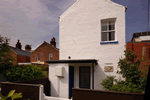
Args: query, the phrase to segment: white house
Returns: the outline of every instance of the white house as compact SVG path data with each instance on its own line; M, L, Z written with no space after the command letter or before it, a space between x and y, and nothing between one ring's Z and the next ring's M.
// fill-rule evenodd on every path
M55 97L66 98L71 98L72 93L71 87L77 88L98 89L104 89L100 84L104 78L105 79L107 75L113 75L117 76L116 78L121 77L115 73L119 69L118 66L119 58L124 57L125 43L125 15L126 7L115 3L109 0L77 0L73 5L60 16L59 23L59 31L60 29L59 38L59 45L60 49L59 56L60 60L54 61L47 61L49 64L49 78L51 82L51 96Z

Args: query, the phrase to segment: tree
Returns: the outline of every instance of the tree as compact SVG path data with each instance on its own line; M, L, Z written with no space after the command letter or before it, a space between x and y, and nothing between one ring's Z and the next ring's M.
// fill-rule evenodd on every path
M10 39L6 38L8 37L2 37L0 34L0 61L1 65L3 63L10 63L14 60L13 57L8 53L10 52L9 43Z
M10 53L9 42L11 40L6 37L2 37L0 34L0 73L4 74L4 73L7 69L11 68L12 64L13 59L14 60L12 56L8 53Z

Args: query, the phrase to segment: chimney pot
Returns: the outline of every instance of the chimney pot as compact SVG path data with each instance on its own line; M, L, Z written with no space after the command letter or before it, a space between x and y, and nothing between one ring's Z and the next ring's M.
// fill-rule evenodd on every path
M56 45L55 38L53 37L50 42L50 45L56 47Z
M16 45L16 48L19 49L23 48L22 47L21 42L20 44L20 40L19 39Z
M31 45L27 44L25 47L25 51L31 51Z

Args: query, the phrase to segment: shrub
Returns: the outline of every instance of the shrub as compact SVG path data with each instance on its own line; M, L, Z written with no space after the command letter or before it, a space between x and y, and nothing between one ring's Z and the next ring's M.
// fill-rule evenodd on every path
M141 61L141 60L138 59L136 54L129 50L124 50L126 58L122 59L119 60L118 65L118 67L119 65L121 70L119 71L117 71L117 73L122 75L126 80L125 81L121 81L121 82L117 80L116 81L115 79L116 83L115 85L112 84L112 80L114 80L113 76L112 78L108 78L108 77L104 80L102 80L104 81L100 84L103 85L105 89L108 89L114 91L130 92L138 92L140 93L144 91L145 89L146 83L146 79L148 78L144 77L141 77L141 72L142 71L138 70L139 65Z
M111 87L110 90L113 91L127 92L132 92L137 93L135 92L140 93L143 91L141 90L140 90L136 84L129 83L127 84L123 84L119 83L121 84L116 84Z
M9 69L5 71L6 80L9 81L15 82L16 81L21 81L33 79L43 78L45 76L43 72L40 70L42 69L34 65L20 65L22 66L15 65L17 66L13 66Z
M105 80L102 81L102 83L99 83L105 87L102 88L106 89L110 89L112 87L115 76L107 76Z
M42 71L48 71L49 67L41 67L42 69Z

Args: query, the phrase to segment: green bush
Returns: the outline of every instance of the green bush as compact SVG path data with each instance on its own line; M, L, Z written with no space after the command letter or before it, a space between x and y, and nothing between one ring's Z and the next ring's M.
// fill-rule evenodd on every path
M102 80L102 83L99 83L105 87L102 88L106 89L110 89L112 87L115 76L107 76L105 80Z
M22 66L15 65L17 66L12 66L12 67L5 71L6 80L9 81L13 82L17 81L21 81L33 79L43 78L45 76L41 69L41 68L38 67L34 65L20 65Z
M13 65L12 63L1 63L0 66L0 73L4 74L6 70L10 69Z
M42 71L48 71L49 67L41 67L42 69Z
M143 91L141 90L140 90L136 84L130 84L132 83L126 85L124 84L116 84L111 87L110 90L113 91L127 92L140 93Z
M123 78L125 78L125 81L122 81L114 80L114 78L109 76L104 80L102 81L101 85L105 86L104 87L104 89L108 89L112 91L130 92L136 92L140 93L144 91L145 89L147 77L141 77L141 71L138 70L139 65L141 61L141 60L138 59L136 54L129 50L124 50L126 58L122 59L119 60L118 65L119 67L120 65L120 71L117 71L117 73L122 75ZM114 85L113 86L112 81L116 81L116 84Z

